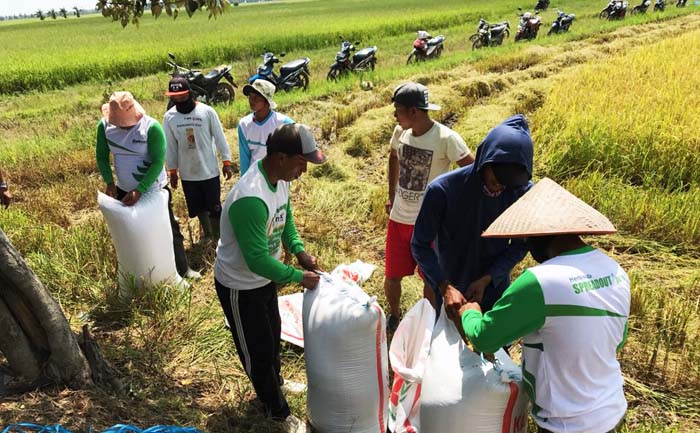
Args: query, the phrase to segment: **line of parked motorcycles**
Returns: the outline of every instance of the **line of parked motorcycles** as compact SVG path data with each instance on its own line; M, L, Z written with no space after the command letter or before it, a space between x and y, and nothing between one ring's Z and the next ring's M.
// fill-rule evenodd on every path
M510 36L510 23L507 21L491 24L482 18L480 18L476 33L471 36L472 48L474 50L484 47L490 47L502 45L503 41ZM536 38L542 23L542 19L539 15L540 9L536 9L534 13L530 12L522 12L522 8L518 8L519 23L514 38L515 42L523 40L532 40ZM575 14L568 14L558 9L557 15L550 28L547 34L549 35L568 32L575 18ZM549 0L541 0L537 2L537 6L545 8L549 6Z
M628 11L629 3L623 0L610 0L607 6L600 12L599 16L601 19L614 20L624 19ZM643 0L640 4L632 8L631 13L633 15L646 13L652 4L652 0ZM653 11L656 12L661 12L665 10L666 6L666 0L654 0ZM687 3L687 0L676 0L675 7L685 7Z
M200 62L193 62L190 67L179 65L173 53L168 53L170 60L166 63L173 68L172 77L181 76L187 78L195 98L208 103L230 103L234 99L237 86L231 73L232 65L222 65L212 70L205 75L198 68ZM300 58L284 64L275 73L275 66L286 53L277 54L266 50L262 55L263 59L255 74L247 80L251 83L257 79L264 79L274 84L277 90L288 91L297 88L304 90L308 88L310 78L308 57ZM377 63L377 46L369 46L356 51L359 41L352 43L340 35L340 50L336 53L334 63L328 68L327 79L333 81L355 72L373 71ZM480 17L476 33L469 37L473 50L485 47L493 47L502 45L503 41L510 36L510 23L506 21L495 23L490 23ZM407 64L440 57L444 49L445 35L440 35L433 37L427 31L419 30L413 43L413 47L406 60ZM514 36L515 42L536 39L542 24L541 11L548 9L551 0L537 0L533 13L518 8L519 23ZM608 4L599 14L600 19L614 20L625 19L630 2L623 0L610 0ZM550 27L547 35L557 34L569 31L576 16L557 9L557 15ZM642 0L641 4L632 8L631 15L646 13L654 1L653 11L665 11L666 0ZM688 0L676 0L676 7L685 7ZM173 104L169 101L168 109Z

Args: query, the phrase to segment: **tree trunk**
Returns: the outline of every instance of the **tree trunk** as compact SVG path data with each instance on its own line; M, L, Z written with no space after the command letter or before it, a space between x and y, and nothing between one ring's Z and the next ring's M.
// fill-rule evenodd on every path
M4 232L0 229L0 328L3 335L0 338L0 349L7 359L13 372L26 380L34 381L41 376L57 383L63 383L72 388L82 388L92 384L91 369L61 309L7 238Z

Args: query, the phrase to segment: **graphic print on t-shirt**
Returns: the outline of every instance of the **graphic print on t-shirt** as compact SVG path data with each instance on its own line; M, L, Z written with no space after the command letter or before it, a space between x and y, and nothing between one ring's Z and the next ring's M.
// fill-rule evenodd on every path
M404 145L400 150L400 155L399 160L400 164L399 177L399 186L404 189L412 191L425 191L429 178L433 155L433 151L431 150L417 148L409 145Z
M189 127L185 129L187 143L188 145L188 149L195 149L196 147L196 141L194 132L194 128Z

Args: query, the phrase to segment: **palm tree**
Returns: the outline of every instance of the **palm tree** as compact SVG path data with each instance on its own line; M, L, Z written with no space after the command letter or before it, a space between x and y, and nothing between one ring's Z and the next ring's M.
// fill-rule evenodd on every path
M46 18L42 11L42 10L39 9L34 15L42 21Z
M77 18L80 18L81 14L80 13L80 9L76 6L74 6L73 9L75 14Z
M51 9L48 13L51 18L55 20L56 18L57 20L57 14L55 10L56 9Z
M61 16L65 19L67 19L67 10L65 8L61 8L59 11L60 16Z

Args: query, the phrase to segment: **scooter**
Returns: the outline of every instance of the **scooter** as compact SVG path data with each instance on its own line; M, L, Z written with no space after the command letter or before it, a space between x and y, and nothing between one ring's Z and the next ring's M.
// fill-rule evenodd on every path
M651 0L642 0L642 3L634 7L631 12L633 16L634 15L642 13L646 13L646 12L651 5Z
M559 9L557 12L557 17L553 23L548 33L548 35L556 34L569 31L571 25L575 18L575 14L567 14Z
M351 58L350 54L356 50L355 45L360 44L356 41L354 45L340 36L341 41L341 50L336 53L335 63L330 66L327 76L327 80L337 80L341 75L345 75L351 72L362 72L375 69L377 60L376 56L377 46L366 47L355 53Z
M165 63L173 68L172 77L184 77L189 83L192 95L195 99L202 100L207 104L216 103L229 103L233 101L235 96L235 92L234 88L238 87L235 83L231 73L232 65L222 65L214 69L205 75L199 70L191 68L200 66L200 63L196 61L192 63L192 67L188 68L177 64L175 55L172 53L167 53L171 60ZM168 103L168 110L175 104L170 100Z
M444 48L444 42L445 38L442 34L435 37L430 36L427 32L419 32L419 37L413 42L413 49L409 55L406 63L409 64L415 61L423 61L432 58L439 58Z
M664 0L656 0L654 6L653 10L656 12L659 11L664 11L666 5Z
M515 42L525 39L526 40L532 40L536 38L541 24L541 18L537 9L534 13L526 12L522 14L518 14L520 21L514 39ZM521 12L521 8L517 9Z
M308 57L303 58L292 61L281 66L277 75L274 71L274 65L281 61L271 52L266 52L262 55L263 59L263 63L258 66L257 73L249 78L248 82L251 83L257 79L263 79L268 81L275 85L277 91L282 90L288 91L295 88L300 88L304 90L308 88L310 74L308 68L310 61ZM278 57L284 57L286 53L280 53Z
M509 37L510 29L510 25L508 21L503 22L496 24L490 24L481 18L480 19L479 27L476 34L473 35L469 38L472 43L472 50L475 50L485 46L500 46L505 38Z
M607 6L600 12L599 17L602 19L612 20L623 19L625 17L629 3L627 1L617 0L611 0Z

